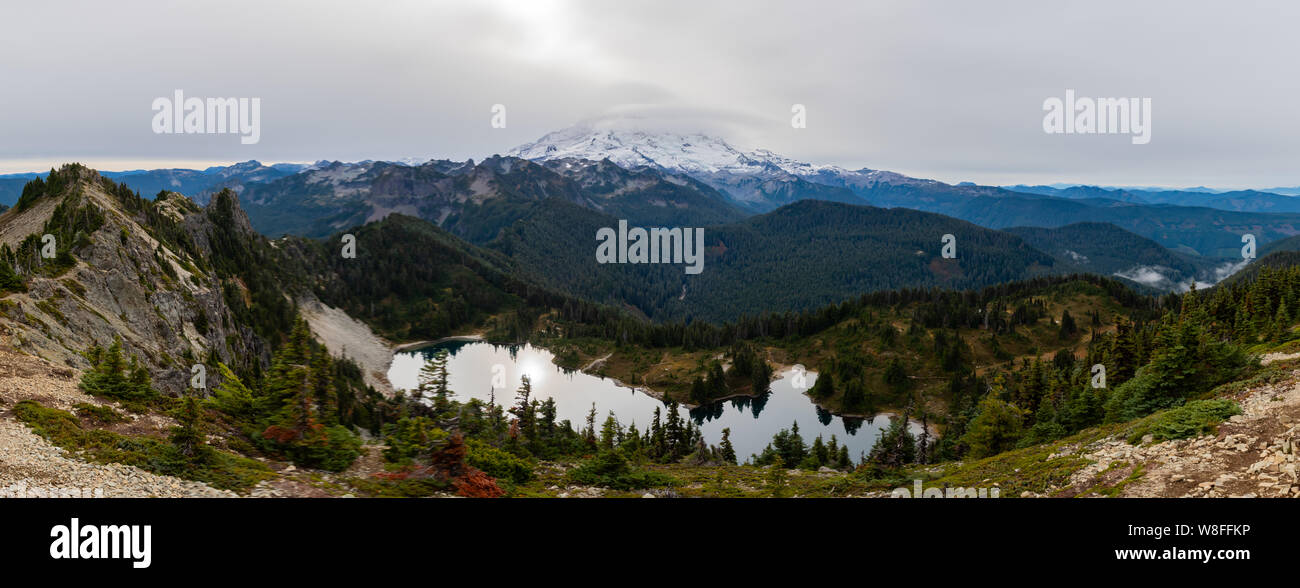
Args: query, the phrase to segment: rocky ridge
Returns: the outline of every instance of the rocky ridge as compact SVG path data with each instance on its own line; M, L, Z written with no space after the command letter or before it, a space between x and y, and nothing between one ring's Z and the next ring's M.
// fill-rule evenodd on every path
M31 209L0 216L0 242L15 249L24 238L34 234L39 236L59 205L79 199L78 205L100 210L105 221L71 248L76 265L56 277L34 273L26 277L28 291L8 294L0 305L0 342L78 370L90 365L80 353L93 344L107 346L120 336L125 353L137 356L152 372L156 388L167 393L178 393L186 388L192 364L213 353L221 362L233 363L237 358L260 357L267 353L261 341L248 328L238 326L224 298L220 280L198 258L211 254L209 236L214 224L206 212L180 194L168 194L158 200L157 212L193 238L194 250L189 253L161 241L147 226L141 214L129 212L110 192L111 185L95 171L79 166L66 166L59 172L68 176L70 187L61 193L43 195ZM235 218L236 227L254 234L241 210Z

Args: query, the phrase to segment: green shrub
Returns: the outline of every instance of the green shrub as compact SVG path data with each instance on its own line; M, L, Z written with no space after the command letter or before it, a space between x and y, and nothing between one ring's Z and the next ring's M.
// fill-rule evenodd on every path
M8 261L0 260L0 292L25 292L27 289L25 282L14 270Z
M205 402L208 406L226 414L241 422L253 421L257 414L257 407L254 393L223 363L218 363L218 370L221 380L220 384L215 388L212 394Z
M361 453L361 439L342 425L323 427L311 440L305 439L296 443L277 444L279 449L291 459L296 466L324 469L331 471L341 471L349 467Z
M124 360L122 352L120 339L115 339L112 345L106 350L93 346L86 354L94 368L84 373L80 382L80 387L89 394L123 401L134 404L144 403L157 398L158 394L153 390L151 378L147 369L133 356L129 362Z
M402 498L409 498L426 497L441 492L453 491L450 482L431 478L381 479L372 477L358 478L348 478L348 484L357 490L363 496Z
M1104 405L1105 421L1112 423L1124 422L1135 419L1150 413L1150 407L1146 405L1146 400L1152 396L1157 377L1149 370L1141 368L1136 375L1114 389L1107 399Z
M437 444L448 437L447 433L436 426L432 420L426 417L417 416L402 418L395 423L384 425L384 434L387 447L382 453L387 462L397 464L410 464L415 458L428 456Z
M529 461L477 440L470 439L467 443L467 450L466 463L482 471L495 478L512 482L517 484L529 482L534 476L533 466Z
M1135 444L1148 434L1152 435L1154 442L1194 437L1215 432L1218 424L1230 417L1241 413L1240 407L1233 401L1225 399L1191 401L1183 406L1157 413L1139 422L1129 435L1128 441Z
M127 421L126 416L113 409L112 407L96 405L88 403L77 403L74 406L78 415L86 418L98 424L109 424Z
M603 451L596 456L584 462L569 472L568 477L571 482L584 485L605 487L618 490L628 490L679 485L679 481L667 475L634 468L620 449Z

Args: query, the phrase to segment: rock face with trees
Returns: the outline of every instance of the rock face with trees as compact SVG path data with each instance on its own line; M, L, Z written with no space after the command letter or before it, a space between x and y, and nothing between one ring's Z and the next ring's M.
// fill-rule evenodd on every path
M89 362L80 352L92 345L107 346L117 339L123 353L153 373L156 386L174 395L189 387L192 365L221 362L244 369L267 362L270 353L269 336L287 330L294 312L281 289L268 283L269 243L253 231L232 192L216 195L205 210L176 193L164 192L151 201L85 167L71 163L29 183L16 209L0 218L0 287L6 290L1 319L11 345L76 368L86 368ZM55 250L52 259L41 255L47 245Z

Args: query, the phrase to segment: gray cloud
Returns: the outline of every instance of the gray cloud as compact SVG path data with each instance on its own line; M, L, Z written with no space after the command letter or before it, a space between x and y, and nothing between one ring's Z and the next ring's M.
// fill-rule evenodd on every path
M677 2L673 1L255 2L43 2L8 6L0 74L9 84L0 97L0 168L16 172L74 158L123 168L132 162L399 158L411 156L484 157L579 121L634 111L644 124L690 124L726 134L742 148L762 147L808 161L893 170L948 181L995 183L1074 181L1111 184L1251 186L1299 185L1300 121L1292 101L1300 88L1300 43L1293 31L1300 5L1279 3L1143 2ZM1133 145L1122 136L1045 135L1041 129L1042 101L1070 88L1085 96L1151 97L1154 137L1149 145ZM154 135L149 102L180 87L191 96L262 97L262 142L243 146L232 136ZM787 122L794 102L808 107L808 128L792 130ZM490 106L507 105L508 128L490 128Z

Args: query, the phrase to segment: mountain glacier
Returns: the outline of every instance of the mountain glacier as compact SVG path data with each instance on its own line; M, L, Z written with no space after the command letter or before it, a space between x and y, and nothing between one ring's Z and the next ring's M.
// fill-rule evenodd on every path
M571 160L606 160L629 169L647 167L690 176L720 191L743 208L762 212L802 199L818 199L863 204L869 203L855 192L880 184L926 182L891 172L870 169L848 170L837 166L806 163L762 149L747 151L740 150L721 138L701 133L653 132L635 128L604 127L585 123L549 133L537 140L511 149L509 155L536 161Z

